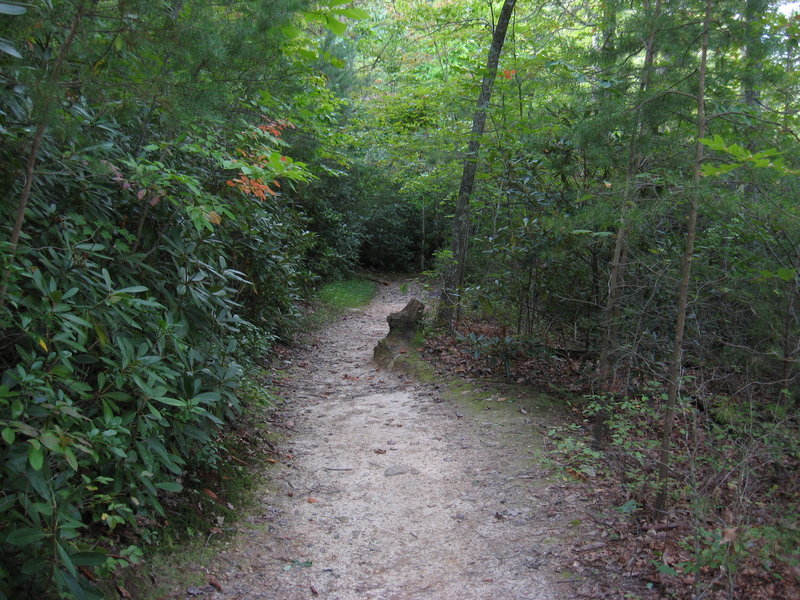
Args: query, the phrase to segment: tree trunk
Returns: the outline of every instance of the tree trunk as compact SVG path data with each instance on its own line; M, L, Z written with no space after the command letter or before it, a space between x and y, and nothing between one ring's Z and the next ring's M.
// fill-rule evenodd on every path
M757 109L759 104L762 67L766 54L766 48L763 40L764 28L762 21L763 17L769 6L769 0L746 0L743 13L744 25L744 68L742 72L741 80L743 101L750 109Z
M688 302L688 293L692 266L700 191L701 169L704 151L704 146L698 139L705 137L707 125L705 110L705 88L709 34L712 5L711 0L707 0L703 25L700 62L698 73L697 108L697 138L693 171L693 187L690 203L685 250L683 256L680 281L674 342L669 364L667 401L664 413L658 477L658 491L654 505L655 513L663 513L666 507L668 491L669 465L671 454L671 438L677 397L680 390L682 363L682 351Z
M454 218L452 240L452 260L446 271L437 314L437 321L443 325L451 325L459 302L459 290L463 283L470 230L470 202L474 186L481 137L484 131L487 114L500 56L516 0L505 0L495 28L487 59L486 72L483 78L464 165Z
M624 273L628 227L628 211L634 196L634 182L639 168L638 147L642 132L642 115L643 109L640 104L636 117L636 121L630 144L625 186L623 190L623 200L620 212L620 223L616 238L608 284L608 293L603 313L603 331L597 373L604 392L611 388L610 360L609 355L616 336L616 325L619 309L619 296L622 277ZM661 7L661 0L656 0L651 13L649 1L645 2L645 11L650 17L648 21L652 27L645 41L645 56L639 83L639 90L642 95L647 91L651 80L652 67L655 59L655 35ZM603 405L594 417L593 432L593 447L598 450L604 444L606 410Z

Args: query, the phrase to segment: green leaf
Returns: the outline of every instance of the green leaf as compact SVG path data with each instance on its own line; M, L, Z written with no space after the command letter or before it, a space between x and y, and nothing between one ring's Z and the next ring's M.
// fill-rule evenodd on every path
M74 564L78 566L102 566L107 561L108 557L106 553L98 551L80 551L72 554L71 558Z
M18 396L20 392L10 390L7 385L0 385L0 398L9 398Z
M221 395L217 392L203 392L196 395L192 400L203 403L208 404L213 404L219 402L221 399Z
M78 471L78 462L74 453L71 448L64 448L64 454L65 458L69 466L76 472Z
M15 431L9 427L5 427L2 431L2 439L9 445L13 444L16 436Z
M61 314L61 317L83 327L90 328L92 327L92 324L86 320L71 313Z
M22 546L32 544L44 538L46 534L39 529L33 528L19 528L11 531L6 538L6 543L18 546Z
M326 20L325 27L335 34L341 36L345 34L347 27L347 25L341 21L340 21L331 15L326 15Z
M24 407L22 403L18 398L12 402L11 407L11 414L12 418L16 418L20 416L24 411Z
M95 333L97 336L99 344L101 349L105 348L109 341L108 335L106 333L104 328L99 323L95 323L94 326Z
M46 431L41 434L38 439L41 444L52 451L59 452L60 450L60 443L58 437L51 432Z
M8 54L17 58L22 58L22 56L18 50L7 40L4 38L0 38L0 52Z
M4 3L0 3L0 14L13 15L21 15L27 12L27 8L14 4Z
M11 425L15 428L17 432L21 433L30 437L34 437L38 436L38 430L24 422L20 421L12 421L8 424Z
M714 150L721 151L727 151L727 147L725 142L723 138L717 134L713 138L699 138L698 142L699 141L710 148Z
M177 399L168 397L159 397L153 399L156 401L167 405L174 406L184 408L187 406L186 402L182 400Z
M656 561L651 561L659 572L672 576L678 576L681 574L672 567L662 562Z
M742 163L732 163L720 165L712 165L708 163L702 164L702 174L705 176L713 176L727 173L732 171L742 166Z
M294 39L302 35L302 31L296 27L292 25L285 25L280 28L282 34L289 39Z
M158 488L170 492L180 492L183 488L181 484L174 482L164 481L166 482L159 482L154 485Z
M42 447L37 445L38 446L31 446L28 452L28 459L31 466L34 470L38 471L42 469L44 462L44 453Z
M63 564L71 575L74 577L77 577L77 571L75 566L70 556L66 551L60 544L56 544L57 549L60 556Z
M116 295L123 294L130 294L139 293L147 291L150 289L145 286L131 286L118 290L117 290L112 293Z

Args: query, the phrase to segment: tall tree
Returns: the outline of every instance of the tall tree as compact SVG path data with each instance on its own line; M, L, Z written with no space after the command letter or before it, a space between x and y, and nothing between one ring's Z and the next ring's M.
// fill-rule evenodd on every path
M495 27L488 55L486 69L483 79L474 117L459 190L453 226L452 243L452 262L447 270L440 298L437 319L441 324L450 324L456 315L456 309L458 305L459 289L463 284L467 251L470 232L470 203L475 181L481 137L484 131L489 106L500 57L516 0L505 0Z
M630 141L620 217L610 269L606 302L603 313L603 328L598 365L598 374L601 384L605 389L612 386L610 353L614 342L619 310L619 298L622 278L624 274L627 250L629 208L633 202L635 193L635 180L641 161L639 146L643 132L643 101L636 108L634 127ZM640 96L644 96L649 89L656 51L656 36L657 24L661 11L661 0L645 0L643 8L648 18L648 31L644 43L645 53L644 62L640 73L639 86ZM595 417L593 432L593 442L595 447L601 447L603 443L605 411L601 410Z
M706 135L707 125L705 106L707 59L709 40L709 29L711 25L712 1L706 1L701 44L700 63L698 69L697 106L697 141L695 145L695 153L686 239L682 262L673 346L669 364L667 400L663 419L662 438L659 465L659 487L654 507L656 513L665 511L667 499L667 483L669 476L669 465L671 454L671 437L677 396L680 390L681 380L683 344L687 313L689 291L695 243L704 147L700 140Z

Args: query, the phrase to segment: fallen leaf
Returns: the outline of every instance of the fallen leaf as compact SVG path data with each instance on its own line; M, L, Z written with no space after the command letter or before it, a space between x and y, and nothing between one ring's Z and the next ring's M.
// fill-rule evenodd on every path
M211 498L216 501L220 501L220 499L216 493L207 488L204 488L203 491L205 494Z
M127 599L132 599L131 595L123 586L119 585L118 584L117 589L121 597Z
M587 481L587 476L583 473L573 468L568 468L566 471L573 477L578 480L581 481Z
M215 577L211 576L208 580L208 583L217 590L217 591L222 592L223 590L222 586Z
M308 503L317 503L321 501L317 499L312 497L310 497L306 499Z
M738 536L737 527L727 528L723 529L722 544L733 543L737 540Z
M312 594L312 595L317 596L319 595L319 593L317 589L312 585L310 585L310 590Z
M608 545L604 542L594 542L577 549L582 552L596 550L606 547Z

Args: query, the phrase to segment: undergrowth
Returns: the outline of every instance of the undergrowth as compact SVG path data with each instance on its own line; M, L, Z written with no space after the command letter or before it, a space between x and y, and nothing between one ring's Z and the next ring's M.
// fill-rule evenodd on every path
M800 491L795 475L800 463L797 441L798 423L779 410L770 410L765 404L757 415L749 404L726 399L726 414L736 419L722 419L712 405L718 398L699 404L696 398L681 398L673 441L675 449L671 483L671 507L666 514L653 514L652 503L656 490L662 395L655 383L648 392L624 397L587 396L580 422L549 432L551 453L557 458L564 475L605 491L605 502L616 507L619 521L614 526L619 535L616 543L597 555L584 555L585 564L607 564L610 558L625 562L628 572L636 572L656 592L677 599L706 598L793 599L800 590L800 517L797 510ZM606 420L607 440L603 451L593 449L588 425L600 406L609 407Z
M734 397L708 391L686 379L685 395L679 399L672 439L673 454L670 482L670 507L666 515L654 512L665 387L659 381L643 381L628 393L591 393L593 362L550 351L519 349L506 342L502 328L472 321L463 323L459 337L440 335L427 341L425 353L455 375L487 381L509 381L551 394L564 406L566 422L546 427L546 463L555 475L580 486L604 509L593 517L602 529L594 534L604 541L578 549L569 556L579 584L576 597L596 597L594 588L615 589L637 588L636 598L690 600L706 599L791 600L800 596L800 484L796 474L800 468L800 425L792 399L785 394ZM603 447L596 447L593 423L598 412L603 412Z
M272 388L273 369L258 364L269 360L255 355L249 358L237 395L243 411L241 416L213 441L221 457L215 468L186 474L183 480L183 491L165 503L165 518L141 524L141 528L120 529L114 536L106 536L102 541L111 551L112 558L92 574L105 597L119 595L144 600L154 600L179 590L207 588L215 582L207 576L205 566L212 561L219 543L229 538L253 506L256 492L268 485L269 471L264 465L277 465L275 445L283 437L276 425L280 418L275 409L281 402ZM302 328L321 327L335 319L348 309L365 305L372 299L377 285L361 278L326 284L320 288L312 309L301 323ZM252 345L263 352L269 345L263 347L254 340Z

